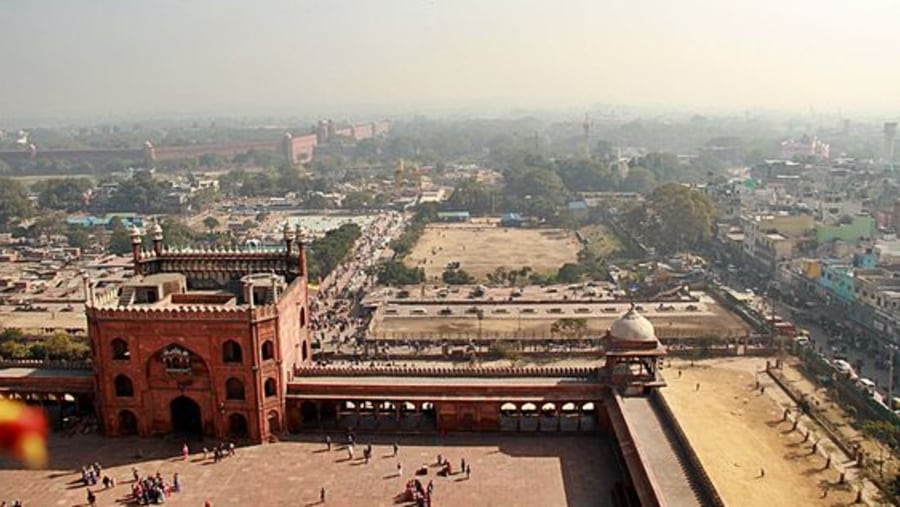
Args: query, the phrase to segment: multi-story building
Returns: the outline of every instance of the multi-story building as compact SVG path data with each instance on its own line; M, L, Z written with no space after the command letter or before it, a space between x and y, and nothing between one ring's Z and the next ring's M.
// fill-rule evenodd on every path
M747 216L742 217L744 239L743 244L743 253L747 259L764 269L774 270L778 262L791 259L799 245L813 229L814 221L813 216L806 214L765 215Z

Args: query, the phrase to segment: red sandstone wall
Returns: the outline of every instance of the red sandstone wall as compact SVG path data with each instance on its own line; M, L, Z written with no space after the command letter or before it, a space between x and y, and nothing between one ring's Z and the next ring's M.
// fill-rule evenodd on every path
M96 165L121 160L135 162L144 162L144 153L142 149L94 150L50 150L44 151L39 148L33 157L27 150L13 151L0 151L0 159L12 165L16 165L29 160L64 160L74 162L89 162Z
M315 134L309 134L311 135L298 136L291 139L293 151L293 160L295 164L308 162L313 159L315 146L317 145L317 139Z
M236 155L251 150L270 152L276 152L280 151L280 145L278 140L264 141L224 144L207 144L175 147L165 146L161 146L155 147L156 160L190 159L198 157L205 154L216 154L231 158Z
M227 434L228 414L239 413L247 418L249 437L257 442L268 437L263 415L259 409L278 408L280 396L261 402L263 378L267 376L279 377L275 361L261 361L260 346L264 339L275 339L275 322L261 323L257 329L246 320L246 313L236 312L234 318L203 318L167 320L161 318L129 319L90 319L90 330L97 375L98 406L103 426L109 435L119 435L118 414L121 409L131 409L137 417L139 434L143 436L169 432L171 428L170 401L183 394L197 402L200 407L205 433L222 438ZM192 375L173 375L165 371L157 356L163 349L174 342L196 355ZM222 348L227 340L234 340L241 345L243 360L241 364L223 363ZM232 377L240 379L245 387L245 400L225 400L225 381ZM133 398L115 397L114 378L123 373L131 379L135 392ZM111 341L119 336L129 342L130 360L113 360ZM252 366L258 366L258 375L253 373Z

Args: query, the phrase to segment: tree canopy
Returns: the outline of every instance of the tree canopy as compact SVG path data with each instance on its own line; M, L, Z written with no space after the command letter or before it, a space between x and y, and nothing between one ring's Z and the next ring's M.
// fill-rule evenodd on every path
M709 242L712 238L715 215L715 208L711 200L704 194L696 190L680 184L672 183L657 187L647 198L643 206L636 207L626 215L626 225L641 236L646 244L655 248L659 252L668 254L700 248Z
M0 230L5 231L11 230L14 220L30 217L34 211L32 205L28 198L28 193L24 186L16 180L9 178L0 178Z
M85 208L87 192L93 188L93 183L87 178L62 178L38 181L32 186L32 190L38 194L38 202L41 207L64 211L75 211Z

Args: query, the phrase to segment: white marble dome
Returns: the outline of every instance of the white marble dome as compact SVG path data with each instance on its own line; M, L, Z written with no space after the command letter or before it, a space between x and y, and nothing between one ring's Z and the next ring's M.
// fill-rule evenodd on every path
M609 330L611 337L617 341L640 342L657 342L654 328L650 321L644 317L633 307L628 312L612 323Z

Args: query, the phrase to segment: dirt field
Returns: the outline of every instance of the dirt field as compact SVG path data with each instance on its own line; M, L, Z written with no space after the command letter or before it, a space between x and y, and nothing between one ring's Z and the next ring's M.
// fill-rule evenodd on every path
M492 223L472 223L470 224L430 225L405 261L408 266L424 267L429 279L439 279L447 264L453 262L460 262L460 268L481 279L499 267L519 269L527 265L541 273L554 272L566 262L575 262L580 245L575 236L561 229L534 229L504 228Z
M851 504L855 497L850 484L838 485L838 467L844 466L839 454L835 454L830 468L825 469L824 450L831 446L823 443L815 454L811 453L812 439L805 444L799 431L791 431L791 423L782 422L782 409L771 396L776 387L764 374L758 377L768 391L764 396L755 390L756 371L763 368L765 361L757 358L707 361L692 368L678 363L664 371L669 385L663 392L726 505L733 506L819 505L828 506ZM684 368L680 379L676 372L676 368ZM823 498L823 491L828 488L828 496ZM765 470L765 476L761 477L761 468Z

